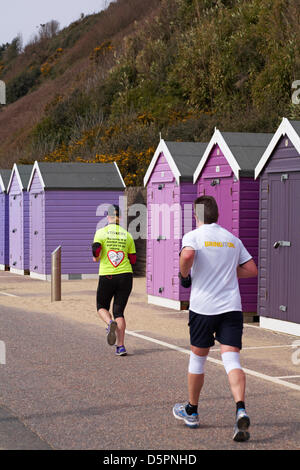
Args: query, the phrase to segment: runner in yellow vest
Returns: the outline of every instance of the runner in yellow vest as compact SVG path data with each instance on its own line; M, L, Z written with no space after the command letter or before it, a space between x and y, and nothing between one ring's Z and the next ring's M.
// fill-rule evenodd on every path
M124 316L124 312L130 294L132 289L133 275L132 265L136 263L136 253L134 241L129 232L119 225L120 210L118 206L112 205L108 210L108 225L96 231L92 247L93 253L93 260L96 262L100 260L99 275L99 280L97 292L97 310L101 319L107 324L107 338L108 344L113 345L116 343L116 355L122 356L127 354L124 343L126 324ZM113 319L109 311L112 299L114 299L113 308Z

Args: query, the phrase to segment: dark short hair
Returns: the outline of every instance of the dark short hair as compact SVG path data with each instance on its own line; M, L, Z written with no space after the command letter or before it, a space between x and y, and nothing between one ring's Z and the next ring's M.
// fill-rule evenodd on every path
M212 196L199 196L194 202L194 207L197 218L202 222L206 223L204 224L209 224L216 223L218 220L219 215L218 206L214 197ZM204 221L203 218L203 213L204 215ZM203 209L203 205L204 207L204 212Z
M120 217L120 209L118 205L115 205L113 204L109 206L108 211L108 216L113 217Z

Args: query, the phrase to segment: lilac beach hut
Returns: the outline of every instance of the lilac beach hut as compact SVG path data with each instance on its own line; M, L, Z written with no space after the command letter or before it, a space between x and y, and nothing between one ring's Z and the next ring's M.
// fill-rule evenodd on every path
M193 229L195 225L193 214L193 203L196 197L196 187L193 183L193 174L202 155L208 143L182 142L172 142L161 139L145 175L144 184L147 188L147 216L148 220L147 237L147 266L146 270L148 302L154 304L178 310L187 307L190 293L190 289L185 289L180 285L178 277L179 267L179 255L181 247L182 236Z
M295 121L284 118L283 119L255 169L255 177L260 179L260 221L259 244L259 283L258 310L260 317L260 325L265 328L300 336L300 291L299 287L300 269L300 121Z
M7 189L11 173L11 170L0 170L0 270L8 269L9 265L9 198L7 193Z
M244 244L257 263L258 259L259 219L259 181L254 179L254 170L257 164L272 138L272 134L256 133L221 132L216 128L214 133L194 174L194 182L197 187L197 195L210 195L215 197L219 208L219 217L218 224L225 228L242 240ZM257 278L243 279L239 281L240 285L243 312L256 316L257 310Z
M28 183L33 166L31 165L20 165L14 164L11 174L7 190L9 197L9 261L10 271L16 274L25 274L29 272L29 198L27 190Z
M117 204L122 206L122 199L124 195L125 184L116 163L55 163L35 162L28 186L28 190L30 201L30 277L46 280L51 280L51 253L60 245L62 249L61 267L62 279L80 279L97 277L99 266L92 261L91 246L95 232L100 221L105 224L105 212L110 204Z

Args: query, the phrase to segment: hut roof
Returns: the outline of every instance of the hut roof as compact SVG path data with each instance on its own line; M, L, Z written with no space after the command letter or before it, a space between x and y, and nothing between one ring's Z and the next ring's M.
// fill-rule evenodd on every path
M35 171L37 171L44 189L64 189L75 190L86 189L92 190L107 189L125 189L125 184L118 167L116 163L88 163L72 162L60 163L38 162L36 161L33 167L28 186L29 191L33 177Z

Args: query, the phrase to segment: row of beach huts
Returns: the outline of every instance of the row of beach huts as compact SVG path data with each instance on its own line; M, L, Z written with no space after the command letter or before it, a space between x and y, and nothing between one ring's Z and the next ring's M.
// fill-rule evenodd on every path
M178 235L178 224L182 236L188 228L196 228L191 207L196 197L204 194L216 197L220 214L218 223L240 238L259 266L259 278L239 280L244 315L258 316L262 327L300 336L300 291L298 287L300 276L300 122L283 118L275 134L222 132L216 128L209 142L168 142L161 139L144 178L144 185L147 189L147 236L146 283L149 303L180 310L188 306L189 290L181 288L178 277L181 239ZM8 269L17 274L29 273L33 277L48 280L51 276L51 253L58 245L62 246L62 274L64 279L79 279L97 276L98 268L91 260L90 247L100 216L104 217L103 205L118 204L124 200L125 183L116 164L60 163L35 162L34 165L14 165L13 170L0 170L0 269ZM153 221L157 207L181 207L181 216L170 210L167 218L163 210Z

